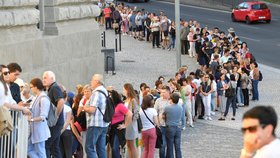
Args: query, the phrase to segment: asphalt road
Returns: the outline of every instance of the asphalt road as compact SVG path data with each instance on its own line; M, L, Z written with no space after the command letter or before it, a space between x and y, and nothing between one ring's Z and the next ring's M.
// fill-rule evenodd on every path
M280 18L279 14L280 12L280 8L275 8L279 10L272 10L273 15L272 16L272 20L270 24L262 23L256 23L249 25L242 22L231 22L230 12L202 8L184 5L181 5L181 18L187 20L194 19L200 22L202 27L206 25L210 28L212 28L216 26L223 30L227 32L228 28L232 27L235 29L236 33L242 40L247 42L250 50L256 58L259 63L274 67L280 70L280 61L279 63L280 55ZM175 13L174 5L173 3L157 1L151 1L147 3L142 2L129 4L127 2L126 5L133 6L137 6L138 10L144 8L146 11L158 13L162 10L171 18L169 19L174 19Z

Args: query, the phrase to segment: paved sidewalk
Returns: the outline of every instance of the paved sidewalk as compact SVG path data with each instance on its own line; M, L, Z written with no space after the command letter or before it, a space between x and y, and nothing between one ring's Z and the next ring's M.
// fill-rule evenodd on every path
M195 157L213 157L217 158L232 157L238 157L240 150L242 147L242 136L240 131L241 125L241 119L244 112L250 108L257 105L272 105L277 111L280 119L280 108L277 103L280 103L280 98L278 94L280 90L280 82L278 82L280 78L280 72L279 70L262 65L260 65L260 70L263 72L264 80L259 83L260 98L260 102L250 102L250 107L248 108L238 108L237 111L236 121L227 120L222 122L217 120L219 116L217 113L213 118L213 121L198 120L194 129L189 128L185 131L183 131L183 142L182 149L184 158ZM122 86L128 82L133 84L134 88L138 90L140 83L145 82L151 87L154 87L154 83L160 74L165 77L166 81L175 75L176 69L176 60L175 51L169 51L156 48L152 49L152 44L144 41L138 41L129 36L122 36L122 51L115 54L116 60L115 59L116 67L116 75L105 74L105 82L106 86L111 85L120 92L122 92ZM189 68L188 73L198 68L194 58L184 55L182 58L182 65L187 65ZM115 35L114 35L113 31L107 31L106 34L107 48L114 48L115 45L114 40ZM280 134L279 125L277 132L278 137ZM122 62L126 60L131 61L132 62ZM228 116L231 116L232 112L230 111Z

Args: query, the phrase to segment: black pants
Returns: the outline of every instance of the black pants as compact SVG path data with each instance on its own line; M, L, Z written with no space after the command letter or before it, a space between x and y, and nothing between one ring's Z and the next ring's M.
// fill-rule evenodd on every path
M147 34L146 41L149 41L150 39L151 30L149 29L147 29Z
M236 112L236 96L232 96L234 97L227 97L226 105L226 109L224 115L224 117L226 117L228 113L230 106L231 104L233 111L233 118L235 116Z
M153 34L153 48L155 45L155 43L158 48L159 46L159 31L154 31Z
M51 137L46 141L45 145L47 158L51 158L51 154L54 158L62 158L62 156L60 150L60 139L61 131L60 133L61 129L62 131L63 125L57 125L53 127L50 127Z
M181 54L188 54L189 46L189 41L185 40L181 40Z
M105 25L106 31L108 29L112 29L111 22L111 18L109 17L107 18L105 18ZM109 26L108 27L108 25L109 25Z
M71 130L67 130L67 128L62 134L60 137L60 145L61 153L63 158L72 158L72 145L73 141L72 138L72 134Z
M196 96L195 103L195 116L200 115L198 116L203 117L205 112L204 106L202 100L201 96L199 95L201 94L197 94ZM201 113L199 113L198 109L200 108L201 109Z
M247 105L248 107L249 103L249 92L247 88L246 89L242 89L242 91L244 98L244 105Z

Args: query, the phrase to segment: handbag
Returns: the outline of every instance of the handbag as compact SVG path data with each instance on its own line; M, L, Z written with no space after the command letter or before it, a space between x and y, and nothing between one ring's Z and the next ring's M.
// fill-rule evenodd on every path
M112 25L113 29L118 29L119 27L119 25L116 21L115 19L114 22Z
M142 130L143 128L142 122L138 111L137 124L139 134ZM134 110L135 102L131 103L133 104L132 107L132 111L134 116ZM133 118L134 118L134 117L133 116Z
M162 134L162 132L160 128L153 123L147 115L145 111L142 109L142 110L144 113L147 119L155 126L156 130L157 139L156 142L156 146L154 147L158 148L161 148L163 143Z
M225 97L231 97L235 96L235 90L236 92L235 88L232 87L231 82L230 85L228 89L226 89L225 93Z
M13 123L12 119L11 114L8 108L7 109L4 105L0 105L0 137L4 136L2 135L8 135L11 131L12 133L13 127Z

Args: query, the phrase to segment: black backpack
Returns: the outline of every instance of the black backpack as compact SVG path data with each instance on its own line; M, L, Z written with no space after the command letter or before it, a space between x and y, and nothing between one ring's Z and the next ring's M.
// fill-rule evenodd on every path
M234 97L236 94L236 89L232 87L232 86L231 82L229 88L225 90L225 97Z
M106 98L106 106L104 115L99 107L98 108L99 110L103 116L103 121L107 123L111 122L113 116L115 111L115 108L112 100L109 95L107 96L103 91L99 90L96 90L99 92L103 94Z
M259 73L259 81L262 81L263 80L263 76L260 70Z

